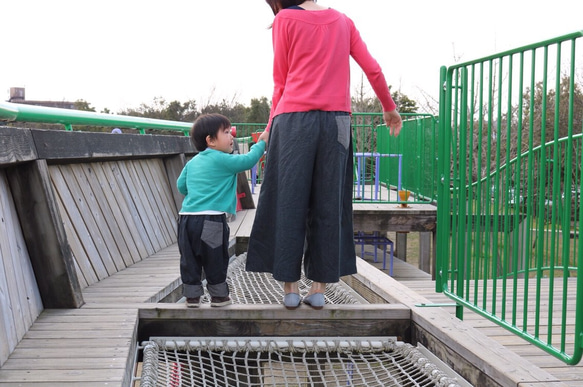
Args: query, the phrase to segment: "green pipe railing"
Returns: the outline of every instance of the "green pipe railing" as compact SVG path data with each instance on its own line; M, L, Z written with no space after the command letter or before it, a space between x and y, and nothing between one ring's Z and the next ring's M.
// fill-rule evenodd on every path
M498 324L568 364L577 364L581 360L583 348L583 259L581 229L582 224L580 192L583 175L583 113L581 109L583 85L575 83L577 69L583 68L583 55L575 53L583 45L583 31L441 69L440 90L438 223L436 288L457 302L457 316L463 319L463 308L467 308Z
M119 127L137 129L141 134L145 134L145 130L159 130L182 131L184 135L188 136L192 123L128 116L99 113L85 111L46 107L5 102L0 102L0 121L46 123L63 124L66 130L73 131L73 125L80 125L114 127Z

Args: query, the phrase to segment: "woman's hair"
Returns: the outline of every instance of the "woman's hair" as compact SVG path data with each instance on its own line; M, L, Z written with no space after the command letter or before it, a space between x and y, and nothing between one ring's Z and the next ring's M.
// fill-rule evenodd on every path
M275 16L280 10L287 8L291 6L298 5L302 4L305 0L266 0L267 3L271 8Z
M216 113L209 114L204 114L200 116L194 121L190 134L191 141L193 145L198 152L204 151L207 147L206 137L209 136L214 139L220 130L231 127L231 122L226 116Z

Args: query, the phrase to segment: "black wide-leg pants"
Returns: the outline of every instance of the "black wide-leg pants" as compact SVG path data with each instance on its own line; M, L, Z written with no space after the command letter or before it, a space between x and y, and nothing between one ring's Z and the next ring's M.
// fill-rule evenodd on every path
M247 271L270 272L277 281L294 282L300 279L302 258L306 277L312 281L328 283L338 282L341 276L356 273L356 259L354 246L352 214L353 158L349 113L344 112L311 111L283 114L275 117L271 129L264 175L254 222L249 243L246 267Z

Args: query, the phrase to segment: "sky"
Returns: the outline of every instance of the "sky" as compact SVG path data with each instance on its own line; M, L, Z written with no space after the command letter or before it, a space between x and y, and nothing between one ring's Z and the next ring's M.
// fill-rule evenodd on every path
M272 81L271 10L264 0L99 0L2 0L0 30L0 101L8 100L10 87L25 87L26 100L86 101L99 112L106 108L115 113L145 104L152 105L155 98L184 102L194 99L199 107L224 100L249 105L251 98L272 97ZM334 8L346 14L354 21L370 51L380 64L392 90L398 90L423 106L426 99L437 99L440 67L467 61L563 35L583 29L583 2L579 0L492 0L488 1L454 0L318 0L319 4ZM362 72L352 60L352 92L361 83ZM365 78L366 91L373 94Z

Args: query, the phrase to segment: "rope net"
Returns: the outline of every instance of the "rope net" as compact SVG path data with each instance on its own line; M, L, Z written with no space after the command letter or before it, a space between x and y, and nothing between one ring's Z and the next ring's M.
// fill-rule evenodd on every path
M457 379L450 377L427 359L414 347L391 338L348 339L344 338L313 338L309 339L287 338L167 338L159 337L144 343L144 359L140 387L217 386L435 386L452 387L459 386Z
M227 280L230 290L230 297L234 304L283 304L283 287L281 283L273 279L271 274L263 273L248 272L245 270L246 256L246 252L231 259L228 270ZM324 295L327 304L357 304L368 303L365 299L348 286L342 282L329 284ZM306 294L311 285L311 281L304 277L302 270L302 276L299 282L298 282L300 293ZM206 292L201 298L201 303L210 303L210 296Z
M188 386L319 386L429 386L450 387L459 386L457 381L428 360L417 348L391 337L375 338L349 338L345 337L317 338L228 338L224 337L204 338L183 338L153 337L143 343L143 360L139 387L160 386L169 387ZM283 285L272 278L271 274L247 272L245 268L246 253L232 259L229 265L227 280L231 292L230 296L234 304L282 304ZM368 302L342 281L336 284L328 284L325 294L326 304L360 304ZM299 283L300 293L306 294L312 283L303 276ZM200 300L204 303L210 303L210 297L206 293Z

